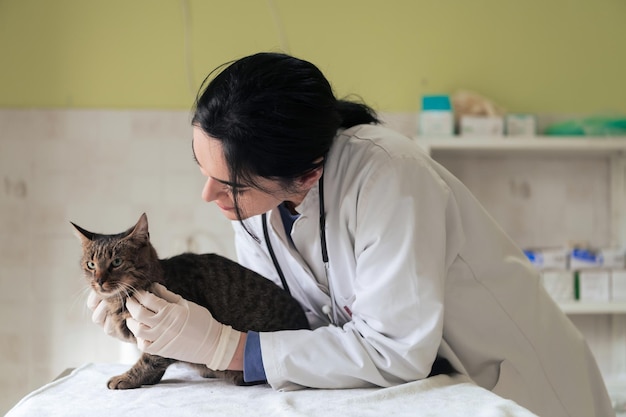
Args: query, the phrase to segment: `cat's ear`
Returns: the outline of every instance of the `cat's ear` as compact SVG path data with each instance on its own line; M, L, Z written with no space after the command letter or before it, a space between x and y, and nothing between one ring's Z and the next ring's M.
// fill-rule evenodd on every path
M136 224L132 229L128 235L128 237L138 238L142 238L148 240L149 240L149 235L147 215L143 213Z
M75 235L80 239L82 243L86 243L92 241L94 238L95 234L84 229L77 225L72 222L70 222L75 229Z

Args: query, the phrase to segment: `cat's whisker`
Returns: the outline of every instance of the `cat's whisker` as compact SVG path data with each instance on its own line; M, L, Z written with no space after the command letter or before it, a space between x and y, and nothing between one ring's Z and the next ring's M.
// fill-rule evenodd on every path
M132 284L125 282L120 282L120 286L121 290L119 294L121 298L122 297L122 293L126 296L122 298L128 298L132 296L133 294L137 292L137 290Z
M125 304L125 300L129 297L125 296L126 292L124 287L120 284L120 290L116 292L114 296L121 304Z
M84 285L81 289L77 290L73 296L71 296L72 302L70 308L72 311L79 302L82 307L81 309L83 314L91 316L92 312L87 306L86 300L87 300L90 291L90 287Z

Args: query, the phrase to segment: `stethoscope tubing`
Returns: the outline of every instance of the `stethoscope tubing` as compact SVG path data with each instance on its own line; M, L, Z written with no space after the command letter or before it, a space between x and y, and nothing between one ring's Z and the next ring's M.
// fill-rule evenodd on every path
M321 255L324 266L325 273L328 285L329 294L331 301L330 311L328 308L323 308L323 312L329 317L331 324L336 325L338 321L336 311L334 294L329 276L329 259L326 238L326 217L324 199L324 187L323 172L318 181L319 199L319 217L320 239ZM267 213L262 213L262 221L264 237L267 248L275 268L280 278L284 290L291 294L284 274L273 249L270 239L267 223Z

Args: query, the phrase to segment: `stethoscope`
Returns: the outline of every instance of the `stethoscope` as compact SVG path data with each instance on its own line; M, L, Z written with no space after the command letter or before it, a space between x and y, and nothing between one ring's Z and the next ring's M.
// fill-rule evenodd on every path
M322 306L322 311L329 319L331 324L337 325L338 321L335 305L336 305L331 283L329 277L329 259L326 240L326 225L323 183L323 172L318 181L319 199L319 216L320 238L321 255L324 265L325 274L328 285L328 289L331 302L331 306L327 305ZM262 216L263 232L266 245L275 268L280 278L284 290L291 294L285 277L273 250L270 240L267 223L267 216L264 212Z

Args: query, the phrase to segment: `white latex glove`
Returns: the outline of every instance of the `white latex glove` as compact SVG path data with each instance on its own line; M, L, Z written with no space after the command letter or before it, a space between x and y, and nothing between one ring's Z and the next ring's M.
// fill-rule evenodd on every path
M127 326L136 337L139 349L147 353L193 363L206 364L211 370L225 370L231 362L240 339L241 333L230 326L224 325L215 320L207 309L183 298L179 295L171 292L159 284L154 284L150 292L140 291L126 301L126 306L131 316L126 320Z
M92 312L92 321L96 324L102 326L104 331L107 335L116 337L122 341L129 341L122 336L121 336L117 330L117 326L108 314L108 306L103 301L102 297L92 289L89 294L87 300L87 306Z

